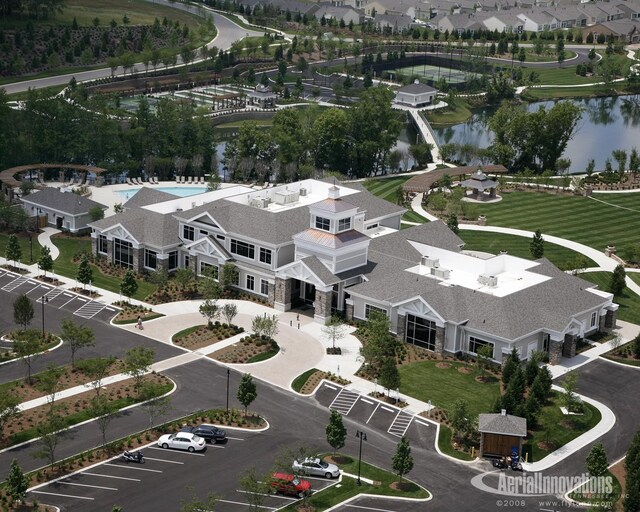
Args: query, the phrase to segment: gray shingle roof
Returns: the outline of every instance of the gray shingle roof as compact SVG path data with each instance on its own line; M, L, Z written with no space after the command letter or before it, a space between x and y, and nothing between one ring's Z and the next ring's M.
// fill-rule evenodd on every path
M335 284L340 282L340 279L333 274L316 256L309 256L299 260L303 263L327 286Z
M102 231L120 225L135 238L138 242L143 242L147 245L159 248L178 244L181 240L179 238L179 225L177 220L171 213L163 214L140 208L132 208L121 213L89 224L89 226Z
M527 437L527 422L525 418L511 415L493 414L479 414L478 423L478 432L487 433L501 434L522 437Z
M397 90L397 92L401 92L409 94L421 94L429 92L436 92L436 89L428 85L418 82L420 83L412 83L408 85L402 87Z
M23 202L59 211L74 216L80 215L88 213L90 209L96 206L106 209L106 206L90 199L70 192L61 192L58 188L48 187L30 194L22 198Z
M142 187L128 200L123 204L127 208L141 207L154 204L170 200L177 199L178 196L148 187Z
M352 210L358 207L344 200L340 199L333 199L329 198L322 201L318 202L313 205L313 208L333 213L337 213Z

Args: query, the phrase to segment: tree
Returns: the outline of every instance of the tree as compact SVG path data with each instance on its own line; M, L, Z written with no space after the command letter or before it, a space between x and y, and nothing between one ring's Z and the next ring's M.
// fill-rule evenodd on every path
M458 438L462 438L466 436L471 426L471 421L469 417L470 413L469 413L467 400L458 399L453 403L451 418L451 425L454 431L454 433Z
M401 381L399 372L397 368L395 357L386 357L383 362L380 371L378 378L378 383L387 390L388 397L390 395L390 391L399 389Z
M541 231L539 229L535 231L530 244L530 251L531 255L534 259L538 259L543 257L544 253L544 240L542 236Z
M129 299L137 292L138 288L138 284L135 277L135 274L132 269L127 269L120 283L120 292Z
M8 494L14 503L20 503L25 499L27 490L29 486L29 479L23 472L16 459L13 459L10 466L10 471L6 481Z
M633 342L632 351L636 359L640 359L640 335L636 336L636 337Z
M11 234L8 239L6 249L5 256L8 261L13 261L14 265L21 260L22 254L22 250L17 237L15 234Z
M626 474L625 481L626 495L623 503L624 507L624 512L634 512L640 509L640 431L637 431L633 437L625 459L625 468Z
M135 383L134 385L135 389L139 392L142 382L143 377L149 370L149 368L153 362L154 354L154 350L146 347L136 347L127 351L124 356L123 364L124 372L132 377Z
M396 452L392 459L392 467L394 471L399 477L401 484L403 476L409 473L412 469L414 465L414 461L411 452L409 441L405 436L402 436L397 446Z
M102 437L102 444L106 452L106 433L108 426L114 418L114 414L117 412L117 408L103 395L93 397L90 404L89 409L91 416L95 418L95 422L99 429Z
M207 299L200 305L199 310L200 314L206 318L208 322L207 329L213 329L213 320L219 317L220 313L220 308L216 300L212 299Z
M241 379L237 393L237 398L244 407L244 414L246 417L248 407L257 397L257 390L256 385L253 381L251 374L244 374Z
M535 397L541 405L545 403L551 392L552 386L552 378L550 372L546 366L540 367L530 389L530 394L534 395Z
M190 491L192 496L190 501L181 501L181 506L178 512L200 512L204 510L213 511L215 507L217 500L216 495L210 492L205 500L201 499L196 493L194 488L191 486L187 487Z
M82 284L84 289L86 285L92 282L92 270L90 266L89 259L87 255L83 254L80 261L77 272L76 279Z
M63 367L57 367L51 363L49 363L46 370L38 376L38 388L45 393L47 401L52 410L55 406L56 396L61 386L61 378L65 375L65 371Z
M484 380L486 374L486 370L490 364L493 357L494 346L488 344L484 345L477 350L476 364L480 372L480 378Z
M24 331L26 330L34 315L34 308L31 300L24 293L16 298L13 304L14 314L14 319L15 323L21 325Z
M360 353L364 359L365 363L369 368L370 373L375 377L379 376L382 365L387 357L395 357L398 345L398 341L389 332L389 318L382 312L375 311L370 314L365 328L367 337L366 341L360 349Z
M452 232L453 230L453 233L458 234L459 230L458 223L457 215L455 213L451 213L448 218L447 223L447 225Z
M541 359L542 354L537 351L530 355L530 356L525 367L525 378L527 386L532 386L534 381L538 374L539 368L539 363Z
M21 409L18 407L21 401L12 389L0 393L0 439L2 439L2 435L5 425L11 420L17 417L21 414Z
M169 396L160 396L162 391L162 385L154 382L147 382L142 385L140 394L143 399L142 407L147 413L149 421L148 427L149 429L153 428L157 419L168 413L171 409L171 400Z
M330 320L322 329L322 333L327 339L331 341L333 350L335 350L335 343L343 338L346 334L346 328L342 321L340 317L333 315Z
M581 412L582 408L582 403L576 392L578 380L578 374L573 370L566 375L562 383L562 388L565 390L560 399L569 412Z
M102 387L102 382L105 377L109 375L110 369L116 362L116 358L112 356L108 357L100 357L78 361L77 365L77 369L86 375L91 381L91 385L96 392L96 396L100 396L100 392Z
M626 279L626 273L623 264L617 265L612 273L609 284L609 290L616 296L621 295L624 290L626 286L625 277Z
M45 245L41 250L41 255L38 261L38 268L44 272L45 278L47 271L52 271L54 264L53 259L51 256L51 252L49 247Z
M222 314L225 319L227 324L232 324L233 320L238 313L238 308L236 304L230 303L226 303L222 308Z
M32 331L25 331L26 335L21 339L16 339L13 343L14 347L14 351L18 357L22 360L26 367L27 371L26 380L30 385L32 381L31 377L33 360L38 355L41 348L40 340L38 339L37 334Z
M506 387L509 383L511 378L516 371L520 366L520 360L518 352L516 348L514 347L508 357L503 367L502 372L502 382Z
M346 438L347 432L343 422L342 416L337 410L331 410L329 421L325 431L328 444L333 448L333 454L335 458L336 451L344 447Z
M71 360L72 368L75 368L75 356L78 350L87 347L95 345L95 335L93 331L90 327L77 324L71 319L63 319L61 323L61 337L69 346L71 353Z
M251 467L243 472L239 481L240 486L244 492L249 506L249 510L256 511L256 512L264 509L265 496L269 494L270 490L269 485L269 474L266 478L259 475L255 467Z
M39 423L36 427L37 436L39 437L40 447L34 454L35 457L46 459L49 465L53 467L56 461L55 453L59 442L59 436L60 432L64 426L64 422L56 407L47 414L47 419Z
M226 263L220 268L219 275L219 280L220 284L225 292L230 290L232 286L237 285L239 276L238 268L232 263Z
M94 222L100 220L104 218L104 209L100 206L96 205L96 206L91 207L88 212L90 219Z
M586 458L586 469L591 477L597 477L604 476L608 470L608 462L604 446L600 443L595 443Z

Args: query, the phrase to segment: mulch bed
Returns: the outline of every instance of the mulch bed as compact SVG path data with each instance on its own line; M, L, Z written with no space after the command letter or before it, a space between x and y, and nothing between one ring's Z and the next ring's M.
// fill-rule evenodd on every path
M461 366L459 367L458 368L458 372L464 374L469 374L473 372L474 371L473 369L466 366Z
M347 385L351 382L334 374L318 370L309 376L309 377L305 383L301 388L299 392L301 394L308 395L312 394L323 379L329 380L338 384L343 385Z
M116 324L123 324L134 323L139 316L143 322L145 321L164 316L164 315L153 311L149 308L130 304L123 301L119 301L114 303L115 306L123 308L116 316L113 321Z
M237 343L224 348L209 355L213 359L230 364L243 364L248 362L252 358L258 355L272 351L274 347L272 343L261 339L253 335L244 338Z
M437 362L435 366L440 369L446 369L451 368L452 365L450 363L444 362Z
M207 325L202 325L192 332L178 338L172 339L173 343L182 347L194 350L200 348L211 345L236 335L244 331L243 328L232 325L217 325L212 329L208 329Z
M52 285L55 286L59 286L63 284L63 282L54 277L50 276L38 275L35 279Z
M29 271L26 269L21 267L17 267L7 264L5 264L0 267L12 272L21 274L25 274Z
M91 290L79 287L75 287L70 289L72 291L76 293L93 299L93 298L97 298L101 296L100 294L93 290Z
M368 395L390 405L393 405L399 408L403 408L408 406L408 403L401 399L397 400L395 398L387 396L386 394L379 392L372 392Z

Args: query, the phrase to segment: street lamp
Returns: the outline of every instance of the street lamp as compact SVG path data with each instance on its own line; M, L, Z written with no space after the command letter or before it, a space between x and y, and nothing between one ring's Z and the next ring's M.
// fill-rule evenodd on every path
M230 370L231 369L227 368L227 378L226 397L226 409L228 413L229 407L229 388L230 374Z
M360 439L359 440L359 453L358 468L357 485L361 486L361 467L362 449L362 445L363 441L366 441L367 439L366 433L363 432L358 430L356 433L356 438Z
M45 303L48 303L48 298L45 294L41 299L42 311L42 337L44 341L45 335L45 309L44 307Z
M32 238L32 234L29 234L30 255L30 263L33 263L33 259Z

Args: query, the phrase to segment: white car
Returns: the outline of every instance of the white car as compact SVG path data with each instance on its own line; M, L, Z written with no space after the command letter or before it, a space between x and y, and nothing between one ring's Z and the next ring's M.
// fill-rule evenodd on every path
M197 435L185 432L178 432L178 433L162 435L157 441L157 445L165 449L170 448L185 450L192 452L205 450L206 444L205 440Z
M313 476L319 476L329 478L337 478L340 474L340 469L334 464L328 463L318 458L307 458L301 461L295 459L292 465L292 467L295 473Z

